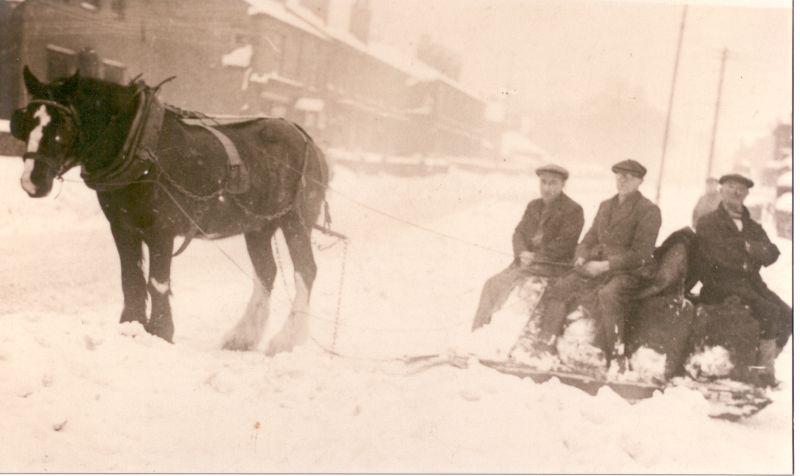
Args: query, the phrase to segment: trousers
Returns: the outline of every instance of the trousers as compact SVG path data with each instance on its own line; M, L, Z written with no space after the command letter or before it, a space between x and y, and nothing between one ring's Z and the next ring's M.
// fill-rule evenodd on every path
M516 264L512 264L504 270L488 279L483 287L477 311L473 320L472 330L475 330L490 323L494 313L499 310L508 298L511 292L518 283L528 277L536 275L535 271L527 267Z
M574 308L577 303L582 302L588 305L596 319L600 346L607 358L620 357L624 354L624 332L626 312L636 292L641 287L641 278L630 274L608 274L593 278L587 278L574 271L559 279L546 290L542 298L542 314L540 340L551 343L562 333L568 311Z
M701 301L716 305L731 296L737 296L743 303L751 308L753 316L759 323L761 338L766 340L775 339L779 351L785 345L792 333L793 312L791 307L767 287L761 279L755 278L738 278L727 280L718 279L703 285L700 296Z

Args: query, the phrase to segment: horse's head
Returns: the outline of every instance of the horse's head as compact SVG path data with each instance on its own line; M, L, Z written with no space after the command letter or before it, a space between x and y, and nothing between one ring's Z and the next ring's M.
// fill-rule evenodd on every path
M46 84L39 81L26 66L23 73L26 87L32 99L27 106L14 112L11 121L11 132L14 137L26 142L26 151L23 156L24 168L21 180L22 188L32 197L45 197L51 190L54 179L76 164L74 151L78 137L79 117L72 103L80 79L78 73L69 78Z

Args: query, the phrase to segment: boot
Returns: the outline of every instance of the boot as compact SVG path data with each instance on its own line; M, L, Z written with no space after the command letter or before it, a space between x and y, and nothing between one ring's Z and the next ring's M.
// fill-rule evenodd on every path
M759 341L758 356L758 363L759 367L763 368L763 373L761 376L761 383L765 386L773 387L777 385L777 381L775 377L775 368L774 364L777 356L777 347L775 339L763 339Z

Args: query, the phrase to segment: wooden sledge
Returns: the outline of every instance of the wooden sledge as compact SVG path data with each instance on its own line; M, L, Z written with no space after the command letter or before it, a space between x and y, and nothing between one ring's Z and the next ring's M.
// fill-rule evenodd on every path
M708 417L736 421L755 415L773 402L762 389L746 383L728 380L724 381L700 382L686 377L674 379L663 385L634 382L615 381L563 370L545 371L516 363L486 360L478 360L481 364L503 373L523 378L529 378L538 383L544 383L555 377L563 384L578 388L593 396L597 395L601 387L608 387L631 404L651 397L657 392L661 392L670 387L683 387L698 391L713 405Z

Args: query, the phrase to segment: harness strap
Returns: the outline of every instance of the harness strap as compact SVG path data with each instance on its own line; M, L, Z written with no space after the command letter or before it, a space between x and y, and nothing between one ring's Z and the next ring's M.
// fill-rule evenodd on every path
M224 149L228 159L228 174L226 178L225 189L230 193L235 194L239 194L247 192L250 186L249 173L245 164L241 159L240 155L234 143L229 137L219 130L201 120L180 119L185 124L191 126L198 126L210 132L220 143Z
M61 111L65 114L67 118L73 122L76 126L80 125L79 117L76 109L72 105L66 106L62 104L52 100L42 99L34 99L29 102L29 104L38 104L47 106L52 107Z

